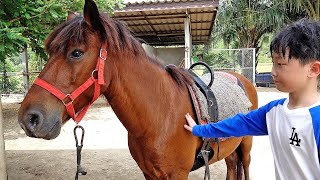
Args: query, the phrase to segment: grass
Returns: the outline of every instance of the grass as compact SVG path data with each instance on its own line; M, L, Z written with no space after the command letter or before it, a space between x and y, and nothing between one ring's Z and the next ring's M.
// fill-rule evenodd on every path
M257 70L258 73L267 72L271 72L272 67L272 63L263 63L259 62L259 63L256 70Z

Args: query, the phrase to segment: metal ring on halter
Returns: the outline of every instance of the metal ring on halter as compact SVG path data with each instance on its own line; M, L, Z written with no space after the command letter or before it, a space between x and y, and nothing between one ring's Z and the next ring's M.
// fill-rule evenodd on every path
M70 94L66 94L64 98L61 100L64 105L67 106L65 105L71 102L72 104L73 102L73 101ZM64 103L64 99L68 97L71 101L70 102L66 103L65 101Z
M99 78L95 78L94 75L95 72L97 72L99 71L95 69L95 70L92 71L91 75L94 79L98 79Z
M102 48L100 50L100 58L104 60L108 59L107 58L107 50ZM105 56L103 56L102 52L103 54L103 50L105 52Z

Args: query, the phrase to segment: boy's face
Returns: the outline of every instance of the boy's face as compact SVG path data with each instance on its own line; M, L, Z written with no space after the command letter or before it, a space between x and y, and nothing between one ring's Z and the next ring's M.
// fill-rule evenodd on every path
M273 64L272 69L272 76L274 80L276 87L279 91L286 92L290 92L288 93L295 92L301 90L305 87L306 87L306 83L308 83L308 75L310 71L310 63L305 65L300 64L299 60L294 58L289 59L288 52L287 50L285 57L281 54L277 53L273 53L272 56L272 60Z

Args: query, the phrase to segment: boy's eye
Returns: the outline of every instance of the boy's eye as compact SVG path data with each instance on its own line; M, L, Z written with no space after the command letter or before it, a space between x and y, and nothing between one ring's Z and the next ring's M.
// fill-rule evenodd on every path
M278 63L279 66L283 66L288 64L287 63Z

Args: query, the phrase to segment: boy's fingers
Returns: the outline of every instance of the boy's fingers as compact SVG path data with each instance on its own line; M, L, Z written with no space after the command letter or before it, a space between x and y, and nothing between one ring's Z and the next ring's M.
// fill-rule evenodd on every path
M186 119L189 125L192 126L196 124L195 122L189 114L187 114L186 117Z
M184 128L191 132L192 132L193 126L197 125L196 124L192 117L191 118L190 114L186 114L185 117L187 121L187 124L184 125Z
M192 128L190 126L186 125L184 125L184 128L191 132L192 132Z

